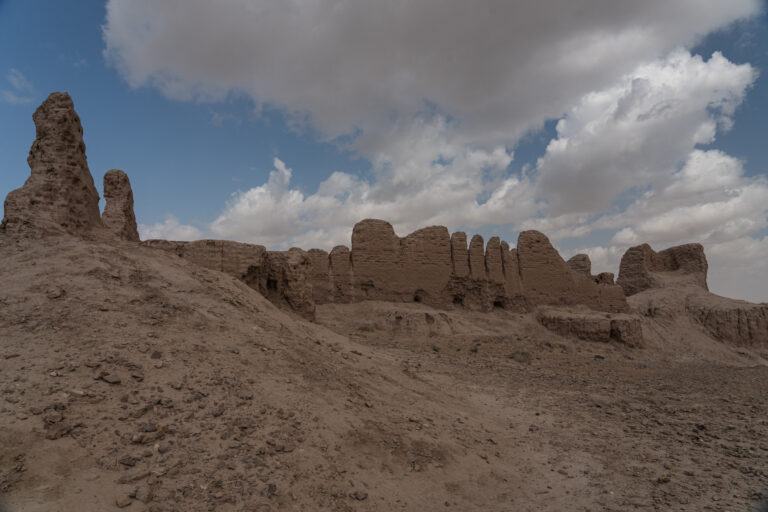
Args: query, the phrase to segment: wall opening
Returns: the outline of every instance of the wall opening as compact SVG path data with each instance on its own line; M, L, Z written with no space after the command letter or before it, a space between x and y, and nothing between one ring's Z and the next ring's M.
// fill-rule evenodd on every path
M274 279L269 279L268 277L267 281L266 286L267 284L267 290L277 291L277 281Z

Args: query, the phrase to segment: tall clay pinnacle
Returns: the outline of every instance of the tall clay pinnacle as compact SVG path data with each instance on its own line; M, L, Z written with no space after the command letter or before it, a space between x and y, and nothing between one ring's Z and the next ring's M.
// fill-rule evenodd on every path
M33 116L36 127L36 138L31 147L28 158L31 174L23 186L9 193L5 201L5 217L2 222L2 228L9 233L29 229L44 232L66 232L72 234L82 234L102 225L98 207L99 197L87 164L81 123L68 93L54 92L38 107Z
M104 175L104 195L106 203L102 218L103 225L111 232L123 240L136 242L140 241L133 208L134 204L130 181L125 172L113 168Z

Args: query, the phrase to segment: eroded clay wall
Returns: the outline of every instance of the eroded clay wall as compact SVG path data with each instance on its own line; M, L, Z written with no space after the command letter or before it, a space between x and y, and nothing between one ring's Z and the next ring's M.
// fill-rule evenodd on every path
M497 237L491 237L486 247L480 234L473 236L468 247L465 232L449 234L446 228L435 226L421 229L402 238L398 237L391 225L382 220L368 219L357 224L353 230L351 251L340 245L326 257L324 251L316 251L310 259L312 263L311 280L316 289L314 296L317 302L344 302L364 300L417 301L440 307L459 305L472 309L489 310L498 307L513 309L545 304L583 304L597 310L626 311L627 306L622 289L610 283L599 284L593 276L575 271L562 259L543 234L533 231L523 232L518 242L519 248L512 249ZM588 258L581 264L589 266Z
M311 317L315 304L369 300L420 302L437 307L463 307L475 310L487 311L497 308L525 310L538 305L581 304L600 311L626 311L627 305L622 288L611 283L597 284L599 280L581 270L590 266L585 255L576 270L563 260L544 235L535 231L521 232L517 249L493 236L485 247L481 236L475 234L467 246L467 236L461 232L450 234L444 226L425 227L400 239L389 222L367 218L353 228L351 249L339 245L329 253L321 249L280 251L266 251L263 246L216 240L189 242L148 241L142 244L173 252L196 263L241 278L275 302L286 305L305 316Z

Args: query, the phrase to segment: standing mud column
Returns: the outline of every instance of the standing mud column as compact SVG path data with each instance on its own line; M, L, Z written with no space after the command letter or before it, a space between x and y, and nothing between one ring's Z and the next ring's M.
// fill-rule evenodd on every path
M112 169L104 175L104 195L106 204L102 217L102 221L105 227L119 238L123 240L136 242L140 241L135 218L133 195L130 182L128 177L122 170Z
M484 241L482 235L476 234L471 239L469 247L469 257L470 275L473 280L484 281L486 278L485 257L484 248Z
M5 201L5 215L0 229L7 231L34 230L42 232L64 232L72 234L83 234L94 228L102 227L99 209L99 197L87 164L82 127L70 96L66 93L54 92L38 107L33 116L36 127L36 138L29 152L28 161L31 173L24 186L9 193Z

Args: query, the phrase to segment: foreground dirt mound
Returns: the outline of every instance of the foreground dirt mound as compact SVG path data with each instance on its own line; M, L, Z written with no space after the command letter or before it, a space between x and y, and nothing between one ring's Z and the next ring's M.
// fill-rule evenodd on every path
M108 510L130 501L130 510L434 510L455 509L623 510L634 505L695 511L715 497L736 507L759 499L765 474L758 463L767 453L760 443L768 433L765 417L768 374L765 367L741 370L701 362L695 366L637 360L643 353L612 344L575 343L543 329L531 316L500 311L483 316L469 311L441 312L419 304L401 304L399 313L387 314L387 302L367 312L368 303L321 306L317 317L340 332L289 317L244 283L221 273L197 267L177 257L130 244L97 244L66 237L33 241L0 238L0 256L3 260L0 329L0 386L5 400L0 411L0 487L10 510Z
M91 244L68 237L38 241L2 239L3 272L0 379L6 400L2 410L2 487L12 510L49 510L52 502L61 510L112 508L123 493L133 498L135 510L151 504L152 510L355 509L429 508L442 497L463 508L488 502L487 492L498 485L497 478L515 479L519 469L480 459L494 454L486 438L505 426L480 425L471 405L401 371L389 354L378 354L324 328L292 319L250 288L230 277L139 246ZM455 424L456 406L470 416ZM483 440L477 447L466 443L471 439Z

